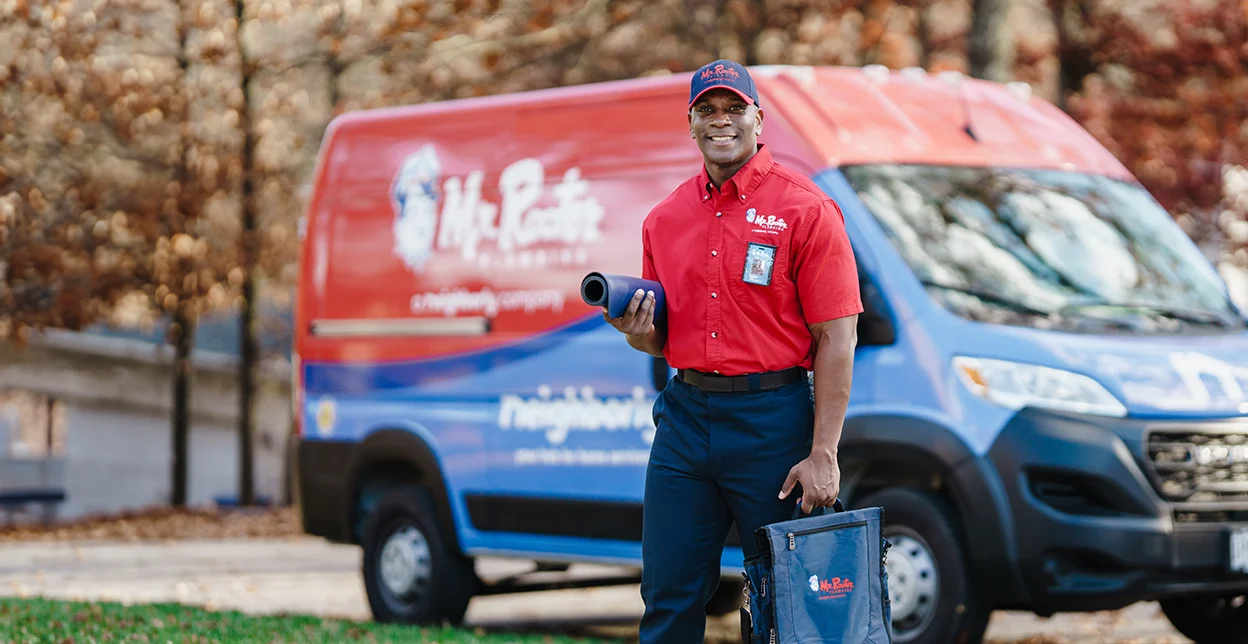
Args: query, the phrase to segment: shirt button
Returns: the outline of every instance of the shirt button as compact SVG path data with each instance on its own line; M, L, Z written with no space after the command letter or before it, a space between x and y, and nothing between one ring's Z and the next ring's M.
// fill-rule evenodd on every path
M717 212L716 215L716 217L720 217L722 216L722 212Z
M712 256L717 256L717 252L716 250L712 250L711 253Z
M746 196L744 194L740 197L743 202L746 198Z
M712 298L717 298L717 294L714 292L712 292L711 295Z
M712 338L716 338L717 337L717 333L716 332L712 332L711 335Z

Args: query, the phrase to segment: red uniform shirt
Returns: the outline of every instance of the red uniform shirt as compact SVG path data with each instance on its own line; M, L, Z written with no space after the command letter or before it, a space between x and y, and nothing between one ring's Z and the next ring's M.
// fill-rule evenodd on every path
M862 312L856 265L839 206L807 178L775 163L766 147L762 145L750 161L717 191L705 171L684 183L650 212L643 224L643 278L658 281L664 289L668 320L664 354L671 367L733 375L813 366L813 339L806 325Z

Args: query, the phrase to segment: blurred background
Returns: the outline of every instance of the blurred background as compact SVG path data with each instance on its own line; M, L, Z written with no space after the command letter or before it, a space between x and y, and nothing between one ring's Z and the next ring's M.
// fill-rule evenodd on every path
M1218 266L1241 307L1248 297L1248 0L588 0L0 0L0 499L4 510L54 511L61 520L165 506L289 505L288 476L290 318L302 212L321 137L332 117L348 111L688 71L720 56L751 64L869 65L960 71L979 78L1030 83L1034 93L1060 106L1124 162Z

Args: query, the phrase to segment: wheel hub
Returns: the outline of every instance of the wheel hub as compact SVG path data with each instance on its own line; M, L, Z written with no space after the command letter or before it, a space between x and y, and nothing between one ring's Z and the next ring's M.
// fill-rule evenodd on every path
M397 531L387 539L381 551L378 565L380 578L388 591L397 598L409 601L418 599L429 592L432 570L429 544L421 532L413 527L408 526Z
M905 534L888 537L892 545L888 553L886 566L894 629L899 634L918 629L931 618L937 602L938 582L935 559L925 542Z

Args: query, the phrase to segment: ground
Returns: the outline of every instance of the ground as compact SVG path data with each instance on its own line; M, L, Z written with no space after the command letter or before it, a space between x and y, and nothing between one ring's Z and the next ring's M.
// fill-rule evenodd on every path
M297 523L288 511L222 518L211 514L162 513L154 518L101 521L52 532L0 532L0 571L6 573L0 595L136 602L175 601L257 614L292 613L370 619L360 573L360 550L297 534ZM490 631L559 632L627 638L642 608L636 585L607 588L474 598L466 618L470 625ZM1090 643L1175 644L1191 642L1171 629L1155 605L1142 603L1121 611L1059 616L1046 620L1024 613L995 613L987 641L992 644L1079 644ZM707 642L737 642L735 615L711 621ZM480 573L489 576L501 575L525 564L489 559L480 561ZM587 618L573 617L585 610ZM593 573L591 566L576 568Z

